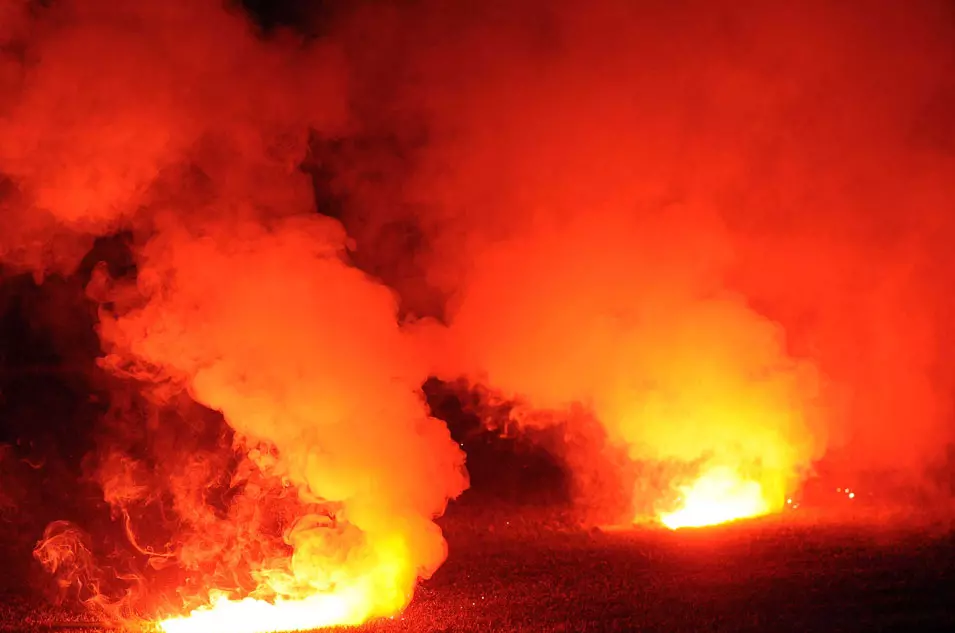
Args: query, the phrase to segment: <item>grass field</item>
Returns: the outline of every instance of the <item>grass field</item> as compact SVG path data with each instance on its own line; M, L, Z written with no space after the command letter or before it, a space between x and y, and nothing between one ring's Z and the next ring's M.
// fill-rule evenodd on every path
M875 529L871 527L794 525L776 522L694 531L621 530L617 531L513 528L504 522L490 529L448 530L452 554L436 576L424 584L406 613L392 620L372 623L361 629L378 633L417 632L539 631L544 632L621 631L703 632L708 631L836 631L872 633L878 631L955 631L955 540L949 531ZM3 629L22 633L66 626L70 618L18 595L5 600Z
M532 539L498 537L470 547L459 547L399 623L376 627L382 631L927 631L955 631L955 544L950 536L874 531L864 528L789 528L772 525L693 533L634 532L545 535Z

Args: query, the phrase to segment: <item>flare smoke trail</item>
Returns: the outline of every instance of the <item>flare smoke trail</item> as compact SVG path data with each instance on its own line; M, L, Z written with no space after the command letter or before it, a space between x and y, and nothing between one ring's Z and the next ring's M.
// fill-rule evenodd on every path
M436 292L448 297L449 332L437 333L440 375L466 374L537 410L582 403L633 459L746 464L763 470L775 507L823 454L834 472L865 487L868 473L891 469L923 487L950 493L951 481L937 476L939 467L950 472L952 365L946 358L952 275L947 244L953 234L953 12L949 2L848 3L568 2L487 3L464 10L441 3L418 3L405 10L359 13L350 24L353 40L382 42L357 68L375 78L385 64L397 81L366 98L376 126L398 132L417 116L427 121L428 139L413 154L411 174L397 173L387 191L401 191L406 206L392 205L392 214L413 216L428 239L419 257ZM600 456L574 460L585 466Z
M20 20L5 22L0 170L12 185L4 200L0 250L8 264L39 273L72 271L97 236L128 230L136 265L136 279L112 279L104 267L95 272L87 292L99 305L104 368L141 385L153 407L177 408L202 428L201 414L182 406L182 393L223 415L231 428L236 461L224 508L214 508L209 495L230 464L208 451L182 455L196 440L183 441L157 410L147 415L153 464L138 462L120 442L103 450L96 475L135 547L155 569L177 565L190 571L192 585L169 615L209 598L254 596L267 602L235 602L228 621L209 622L202 611L192 624L170 620L170 631L215 626L296 629L359 621L399 611L409 601L417 578L429 576L445 559L445 542L433 520L467 485L462 453L442 423L428 416L420 388L428 373L398 322L394 293L346 263L346 234L338 223L315 213L310 179L300 170L310 130L338 133L349 125L341 62L334 48L321 42L306 45L287 34L259 38L242 15L225 11L215 2L82 2L4 3L4 10ZM179 527L163 548L143 543L131 517L134 508L160 504L168 496ZM58 553L79 550L78 531L68 526L39 545L36 557L51 570L60 569ZM118 414L120 425L143 424L144 420Z

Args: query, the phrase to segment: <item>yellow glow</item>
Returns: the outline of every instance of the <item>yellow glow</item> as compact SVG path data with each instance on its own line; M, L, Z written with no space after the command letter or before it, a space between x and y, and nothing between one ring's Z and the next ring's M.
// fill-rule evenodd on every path
M197 609L187 616L171 618L160 622L158 627L165 633L208 633L219 631L234 633L270 633L284 631L299 631L334 626L359 625L370 617L374 602L365 590L369 588L359 585L339 590L332 593L317 594L298 600L277 600L273 603L256 599L231 600L224 596L215 597L209 606ZM400 611L404 604L397 604L394 611Z
M675 511L662 514L659 519L668 528L700 527L768 514L773 511L773 504L766 498L762 485L756 481L743 476L733 469L725 467L714 467L707 470L691 484L679 488L681 495L679 506Z
M413 569L404 549L384 541L374 548L378 555L367 559L357 555L352 561L355 567L328 559L311 561L314 565L302 566L297 577L270 576L262 588L270 588L278 594L269 601L253 597L233 599L221 592L212 592L209 604L196 609L187 615L160 620L156 624L161 633L271 633L309 630L337 626L357 626L373 618L393 616L401 612L411 600L415 583ZM326 576L322 577L321 569L326 569Z

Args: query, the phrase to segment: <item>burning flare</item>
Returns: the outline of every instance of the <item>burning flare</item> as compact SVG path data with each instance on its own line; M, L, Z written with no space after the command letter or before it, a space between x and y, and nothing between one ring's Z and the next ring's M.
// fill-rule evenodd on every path
M575 404L599 422L607 444L625 455L619 472L621 497L634 499L630 514L612 520L657 518L659 503L679 490L686 504L683 511L667 520L674 525L713 523L781 509L786 496L816 454L818 441L812 427L819 374L811 362L789 355L781 326L755 311L744 298L719 286L720 277L709 272L724 265L719 240L723 227L703 208L672 209L649 217L627 218L610 212L598 222L591 219L538 224L530 234L513 241L499 241L482 254L449 326L456 345L441 346L442 354L457 349L469 374L536 409L566 412L564 419L576 425ZM671 464L673 471L650 482L640 474L627 494L629 473L651 464ZM599 444L574 460L583 473L605 457ZM703 467L697 483L684 483L687 470ZM684 226L695 226L699 234L679 233ZM574 259L562 254L580 252ZM591 495L586 501L603 502Z
M432 519L467 485L462 453L443 423L428 416L420 386L426 374L415 359L414 345L396 321L394 297L388 290L341 261L342 230L336 222L314 216L275 222L268 226L204 223L199 234L177 225L163 226L139 253L139 282L135 287L99 279L99 293L118 299L102 310L101 336L109 352L102 363L111 370L157 384L158 396L184 389L198 402L220 412L235 431L234 447L250 471L230 507L248 509L248 517L238 514L227 525L230 538L209 538L210 527L199 524L177 553L183 564L194 558L211 559L212 569L203 590L212 590L209 605L161 624L170 633L193 631L274 631L354 624L399 612L410 602L418 577L428 577L446 557L446 543ZM290 527L285 530L285 549L264 556L261 536L232 529L261 518L275 498L282 498ZM232 560L244 561L255 584L254 588L226 590Z
M462 453L422 403L420 384L429 374L474 380L532 409L597 420L596 440L566 449L583 480L609 447L625 453L619 479L646 463L703 467L688 482L677 475L626 491L653 505L679 491L678 507L648 512L670 527L711 524L776 511L808 465L837 440L854 463L921 470L951 439L952 371L945 355L951 306L952 182L946 124L950 93L950 21L893 2L865 14L819 2L805 14L765 2L729 16L701 1L634 11L629 1L528 3L520 10L457 13L443 3L406 3L409 9L358 12L353 24L306 47L288 37L252 37L247 21L214 0L141 1L65 0L53 3L7 2L0 13L0 258L38 273L76 270L94 237L129 230L137 279L99 293L104 366L141 386L165 406L181 396L223 416L235 456L251 474L222 477L231 497L215 509L188 470L141 484L161 458L103 483L110 504L176 499L168 547L136 548L151 564L182 568L184 603L160 625L167 631L263 631L359 622L399 611L446 556L446 541L432 520L466 485ZM356 253L374 270L398 258L421 266L448 311L428 368L398 319L394 293L348 264L343 228L317 219L313 186L299 169L311 130L338 140L348 130L398 142L394 160L339 165L335 186L346 191L345 220L364 227ZM88 561L69 530L57 525L37 555L62 583L92 585L72 561ZM390 248L385 227L414 225L414 248ZM198 457L192 465L210 479L230 468ZM165 455L189 452L171 438ZM287 541L262 543L270 528ZM159 419L148 433L171 433Z
M671 512L661 513L660 520L666 527L673 529L708 526L768 514L774 510L774 504L765 497L762 486L759 482L741 475L732 468L719 466L707 470L690 484L678 487L681 494L678 508Z
M410 600L410 596L399 593L388 593L388 585L393 583L389 570L403 565L405 561L397 557L390 561L382 561L381 568L329 592L317 593L293 600L277 599L273 602L248 597L240 600L233 600L222 594L214 594L209 605L197 609L185 616L168 618L158 623L159 628L166 633L206 633L212 631L227 631L231 633L266 633L305 630L335 626L359 625L373 617L399 613Z

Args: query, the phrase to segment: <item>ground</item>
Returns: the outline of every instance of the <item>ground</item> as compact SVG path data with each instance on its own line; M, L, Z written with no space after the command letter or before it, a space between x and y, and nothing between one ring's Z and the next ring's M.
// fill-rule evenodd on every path
M778 522L699 531L626 530L622 531L576 530L509 526L506 522L450 534L451 556L443 568L422 587L404 616L363 627L366 631L378 633L437 631L451 633L499 631L571 632L588 631L665 631L669 633L715 631L860 631L955 631L955 539L949 530L896 530L859 526L796 525ZM50 629L50 622L59 619L53 611L10 600L4 612L3 631L27 632ZM66 624L61 616L57 629ZM23 624L26 617L36 624Z

